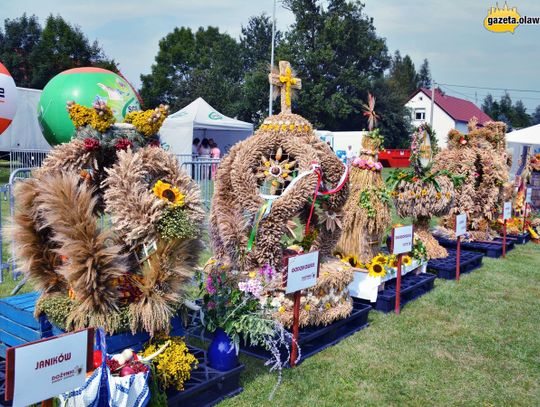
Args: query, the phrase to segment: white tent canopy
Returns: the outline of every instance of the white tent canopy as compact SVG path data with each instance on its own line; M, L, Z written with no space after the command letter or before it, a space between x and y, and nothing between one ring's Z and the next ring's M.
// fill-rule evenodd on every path
M0 137L0 151L21 150L33 149L40 150L49 150L52 149L45 139L40 128L38 120L38 104L42 91L33 89L21 88L17 87L17 110L12 123Z
M177 154L191 154L192 150L192 140L197 137L202 140L203 138L214 139L220 149L222 154L226 152L237 142L244 139L253 133L253 125L249 123L237 120L223 115L217 111L200 97L187 106L177 112L170 115L164 122L160 131L160 136L162 143L169 146L172 153Z
M513 131L507 134L506 137L508 148L511 152L513 160L512 161L512 165L511 174L515 174L519 164L523 147L530 147L532 152L537 152L540 148L540 123L523 129Z

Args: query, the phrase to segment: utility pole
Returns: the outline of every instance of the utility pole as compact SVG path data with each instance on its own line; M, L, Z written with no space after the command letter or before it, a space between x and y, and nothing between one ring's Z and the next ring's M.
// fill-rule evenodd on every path
M431 102L430 121L430 126L433 131L433 121L434 109L435 91L436 83L434 80L433 83L431 93Z
M272 31L271 55L271 60L270 64L272 69L274 66L274 55L275 42L276 20L276 16L275 18L276 10L276 1L278 0L274 0L273 5ZM273 94L273 86L270 82L269 93L269 116L273 115L272 114Z

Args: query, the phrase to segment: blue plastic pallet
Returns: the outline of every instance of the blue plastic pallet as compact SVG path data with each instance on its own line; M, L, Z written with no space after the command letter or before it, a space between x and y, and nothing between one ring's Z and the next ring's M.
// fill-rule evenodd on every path
M456 275L456 258L457 250L451 249L447 249L449 255L445 258L429 260L427 269L437 275L438 278L449 279L455 279ZM460 274L468 273L480 267L481 267L484 254L477 252L461 251L460 256Z
M401 281L400 296L401 309L409 302L425 294L433 289L436 276L432 274L423 273L416 275L410 273L402 277ZM362 299L358 299L359 302L370 304L375 310L387 313L394 311L395 307L396 291L396 278L385 282L385 289L379 292L375 303L371 303L367 300Z
M461 242L461 247L463 250L470 251L481 252L486 256L492 258L497 258L502 256L502 241L494 240L490 242L475 241L465 242ZM456 248L457 244L456 240L447 239L442 237L436 237L436 238L443 247L452 249ZM506 252L511 251L515 247L515 243L513 241L507 240L506 245Z
M325 349L338 343L347 337L363 329L368 326L368 316L371 306L353 299L353 309L350 315L346 318L334 322L326 326L311 326L300 328L298 344L301 350L301 357L297 364ZM264 347L245 346L241 340L240 352L259 359L267 360L272 356ZM202 331L198 315L194 315L192 322L188 330L188 335L208 341L212 338L211 334ZM284 346L281 350L282 360L286 360L288 353Z
M224 372L213 369L208 364L206 353L204 350L189 346L190 352L196 357L199 362L198 367L192 370L190 379L184 383L184 390L180 392L173 390L167 391L168 406L175 407L209 407L217 404L227 398L232 397L242 392L243 388L240 385L240 374L245 369L244 365L240 364L236 367L228 371Z
M520 245L528 243L531 239L530 233L526 232L527 233L515 234L511 234L507 235L507 241L510 241ZM502 237L494 239L497 241L502 242Z
M45 315L41 315L38 320L34 316L35 303L39 297L39 292L29 293L0 299L0 357L5 358L6 351L8 347L22 345L26 343L57 335L64 333L63 331L49 322ZM129 347L135 350L140 350L141 346L150 339L149 333L144 332L133 335L129 332L106 336L107 350L110 353L115 353ZM181 317L174 317L171 322L172 327L171 332L174 335L180 336L184 334Z

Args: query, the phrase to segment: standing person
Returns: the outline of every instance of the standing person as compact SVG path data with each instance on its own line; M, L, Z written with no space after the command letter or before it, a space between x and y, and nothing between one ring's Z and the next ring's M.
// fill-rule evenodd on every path
M202 158L209 158L210 156L210 146L207 138L203 138L203 139L198 149L198 155Z
M350 144L346 153L347 164L350 165L354 159L355 157L355 155L352 149L352 147Z
M200 139L197 137L193 139L192 148L192 159L196 158L196 157L198 154L198 150L201 144Z
M210 148L211 146L210 155L211 159L220 159L221 153L220 149L219 149L217 144L212 138L209 142ZM211 169L211 179L215 179L215 175L217 170L218 165L217 163L213 163Z

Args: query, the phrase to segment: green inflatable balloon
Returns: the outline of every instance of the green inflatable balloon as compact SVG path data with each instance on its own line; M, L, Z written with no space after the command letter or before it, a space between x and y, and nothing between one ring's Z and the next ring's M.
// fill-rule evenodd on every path
M94 67L86 67L67 70L57 75L48 82L41 95L38 107L38 120L44 135L49 144L54 145L69 142L74 134L75 130L66 109L66 103L72 100L81 105L91 107L94 101L98 99L105 101L112 110L117 122L121 122L127 113L134 110L140 110L140 106L136 95L133 89L127 81L118 75L108 70Z

